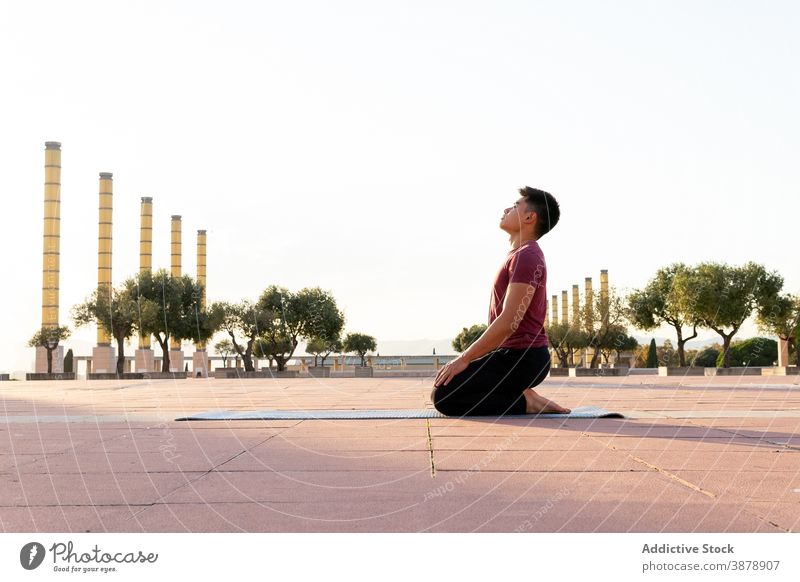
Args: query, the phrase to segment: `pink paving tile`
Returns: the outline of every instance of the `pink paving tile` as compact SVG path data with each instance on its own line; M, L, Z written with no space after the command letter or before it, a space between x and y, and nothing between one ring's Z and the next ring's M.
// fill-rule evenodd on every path
M723 438L657 438L647 437L643 438L631 437L601 438L592 437L592 440L602 443L606 446L621 450L627 450L632 452L651 451L663 451L668 450L686 452L706 452L710 454L719 454L719 452L771 451L786 450L783 446L755 439L737 437Z
M333 470L355 471L376 470L422 470L430 466L430 454L426 451L415 451L411 450L393 451L302 451L295 449L260 447L240 455L223 466L225 471L244 470L316 470L320 471Z
M534 451L549 451L572 450L601 451L607 450L607 446L598 441L578 435L569 437L551 436L526 436L512 435L511 437L493 436L433 436L432 441L433 451L492 451L498 448L505 450Z
M634 451L629 451L634 455L662 469L673 471L682 469L695 470L708 470L732 472L747 471L763 471L767 472L782 471L794 474L800 473L800 451L793 452L784 450L776 452L766 452L755 449L748 451L729 451L721 447L716 452Z
M751 501L746 504L746 508L753 513L759 515L765 520L776 524L787 531L792 532L800 532L800 493L796 493L798 501L792 502L763 502Z
M273 472L241 471L223 472L214 471L164 497L160 502L168 504L179 503L258 502L309 502L313 501L337 503L341 501L421 501L434 482L429 472L377 471L351 472L279 471Z
M36 505L120 505L150 503L181 486L198 475L186 473L155 473L139 475L129 474L94 474L90 476L71 474L50 475L21 473L12 475L0 473L0 507Z
M716 495L728 499L749 502L754 501L791 502L796 500L798 494L792 491L800 487L800 473L784 472L772 473L761 470L745 471L697 470L677 469L672 472L679 477Z
M654 532L658 533L681 532L780 532L781 530L750 514L740 511L740 507L734 504L717 505L710 510L697 502L684 500L678 495L654 502L632 500L624 505L611 502L596 502L588 506L568 501L557 504L535 504L517 503L498 512L495 517L471 531L490 532L559 532L563 533L628 532ZM448 531L436 527L435 531Z
M121 531L113 527L126 523L125 519L130 517L138 507L67 506L57 507L50 506L42 507L3 507L0 511L0 531L5 533L20 532L75 532L79 533L92 532Z
M483 471L532 471L537 472L560 471L642 471L651 470L644 465L633 460L625 453L605 451L504 451L491 450L482 452L472 451L434 451L434 464L437 471L463 471L472 468Z
M86 475L95 474L185 472L208 471L232 458L238 452L206 450L195 454L188 454L184 451L167 448L162 452L148 452L140 453L134 452L72 452L50 455L45 457L32 455L20 457L15 469L8 468L5 472L10 473L16 472L32 474L67 474L82 473Z
M429 441L426 435L415 435L403 437L376 437L367 439L356 437L320 437L294 436L287 434L281 434L264 443L265 447L275 448L296 449L300 451L330 451L334 450L369 451L376 451L429 450Z

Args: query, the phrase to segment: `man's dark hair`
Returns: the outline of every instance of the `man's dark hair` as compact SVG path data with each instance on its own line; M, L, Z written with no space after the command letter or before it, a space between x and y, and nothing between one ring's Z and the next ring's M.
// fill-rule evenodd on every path
M542 190L526 186L519 189L520 196L524 196L529 210L537 213L536 235L540 238L549 232L558 223L560 216L560 210L559 205L555 198L549 193Z

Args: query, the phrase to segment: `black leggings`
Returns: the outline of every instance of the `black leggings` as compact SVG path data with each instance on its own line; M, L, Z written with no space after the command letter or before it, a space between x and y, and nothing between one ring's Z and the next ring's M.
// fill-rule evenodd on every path
M547 347L517 349L499 348L469 363L466 369L450 379L447 385L442 384L433 388L431 399L437 411L449 416L465 416L525 414L526 402L523 392L526 388L532 388L542 382L548 374L551 364L551 358Z

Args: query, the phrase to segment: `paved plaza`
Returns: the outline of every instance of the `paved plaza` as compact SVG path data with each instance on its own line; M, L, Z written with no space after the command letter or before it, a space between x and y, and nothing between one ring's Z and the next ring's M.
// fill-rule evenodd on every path
M547 378L538 391L567 407L594 405L625 414L626 419L563 419L475 417L464 419L173 421L178 417L209 410L430 408L431 378L366 378L234 380L203 379L138 381L0 382L0 531L9 532L773 532L800 531L800 385L797 377L691 377L630 376L621 378Z

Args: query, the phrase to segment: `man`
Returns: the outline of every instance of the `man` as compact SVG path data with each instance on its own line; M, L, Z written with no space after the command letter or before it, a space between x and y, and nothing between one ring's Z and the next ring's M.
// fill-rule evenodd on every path
M450 416L556 413L572 412L531 389L545 379L551 365L547 335L543 327L546 313L546 266L544 256L537 241L556 225L560 216L559 206L552 194L527 186L519 190L521 197L509 208L505 208L499 227L509 234L511 249L497 274L491 299L488 328L465 352L442 368L435 379L431 398L436 410Z

